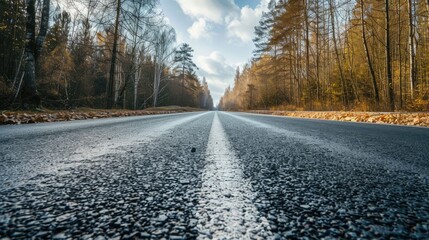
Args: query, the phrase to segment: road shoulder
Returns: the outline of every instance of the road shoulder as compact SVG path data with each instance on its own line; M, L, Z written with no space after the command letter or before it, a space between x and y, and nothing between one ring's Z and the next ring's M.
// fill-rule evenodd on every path
M260 110L253 110L248 113L263 114L277 116L291 117L298 118L305 118L325 120L329 120L349 122L354 122L369 123L382 124L399 125L412 126L429 127L429 112L408 113L410 112L357 112L335 111L282 111Z

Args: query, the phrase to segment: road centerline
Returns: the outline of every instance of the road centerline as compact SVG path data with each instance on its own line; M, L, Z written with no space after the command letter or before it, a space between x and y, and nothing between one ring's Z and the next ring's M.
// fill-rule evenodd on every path
M258 211L251 201L256 197L249 182L243 177L243 173L238 159L233 151L220 121L217 113L215 113L213 120L206 152L206 165L203 171L201 192L197 212L198 221L199 239L213 238L216 239L248 239L252 237L267 237L268 233L265 229L270 227L265 217L260 217Z

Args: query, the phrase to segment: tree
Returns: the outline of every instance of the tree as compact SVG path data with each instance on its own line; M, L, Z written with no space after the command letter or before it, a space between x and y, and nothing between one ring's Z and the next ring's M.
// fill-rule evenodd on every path
M144 55L148 55L148 48L151 32L150 25L157 25L153 21L157 14L155 10L156 2L153 0L147 0L143 1L139 0L132 0L125 2L126 5L124 11L125 18L124 21L124 30L125 30L130 42L130 49L129 54L131 58L129 70L127 71L126 78L126 83L132 79L133 85L133 108L137 109L138 87L142 72L142 65L144 61Z
M56 9L49 20L49 1L35 0L9 0L0 2L0 91L1 107L7 107L18 95L18 89L22 89L22 100L25 106L38 106L41 100L45 105L59 107L76 107L81 106L110 108L118 106L134 108L169 103L175 105L179 104L178 97L172 102L170 97L180 93L179 86L175 89L170 87L174 85L173 60L175 37L174 29L163 20L163 14L158 0L117 0L107 2L103 0L89 0L59 1ZM207 93L195 74L186 73L186 95L182 101L198 108L199 104L198 94ZM73 14L66 14L61 9L74 8ZM47 25L53 23L52 29Z
M58 13L53 16L54 23L48 32L45 42L43 51L41 52L40 59L38 66L39 70L37 74L38 81L37 84L38 91L47 99L57 101L55 102L62 101L67 104L70 90L69 85L70 74L74 68L74 66L68 45L68 42L70 34L70 25L71 19L69 13L65 11L61 12L59 8L55 10Z
M310 109L329 110L350 109L395 111L397 105L403 110L427 108L429 100L429 48L429 1L402 0L386 1L365 0L349 1L326 0L322 1L306 0L295 0L283 1L279 0L270 2L269 12L262 14L259 25L255 29L255 49L251 67L236 77L234 88L226 90L220 105L223 109L245 110L249 108ZM254 96L251 104L245 103L250 94ZM394 15L391 4L396 5Z
M408 25L409 33L408 37L409 41L409 71L410 89L410 93L411 99L414 99L415 95L416 83L417 76L416 75L416 64L415 55L416 57L415 48L415 34L414 19L414 15L413 0L407 0L408 6L408 13L409 27Z
M205 109L211 110L213 107L213 100L209 89L208 84L205 77L203 77L202 83L202 87L200 95L200 108Z
M240 78L240 69L238 66L236 69L234 80L234 86L237 86L239 84Z
M17 96L18 88L22 82L24 59L26 23L26 5L25 1L17 0L13 0L9 1L0 1L0 103L0 108L2 108L14 101Z
M380 101L379 94L379 92L374 69L369 50L367 40L366 33L365 12L364 4L364 0L360 0L361 17L362 39L365 50L365 54L371 77L374 92L374 96L376 104L378 105Z
M178 70L179 68L180 70L181 86L181 99L180 101L183 106L184 100L184 93L187 80L187 77L189 80L189 76L193 75L196 69L197 70L198 69L192 59L193 57L192 53L194 50L187 43L183 43L175 52L174 62L176 65Z
M113 106L114 102L114 92L115 74L117 55L118 42L119 34L119 25L121 9L121 1L123 0L116 0L117 5L116 6L116 15L114 27L114 35L112 52L110 68L109 77L107 88L106 98L106 108L110 110Z
M390 111L394 111L395 109L395 102L393 89L392 70L391 50L390 43L390 15L389 0L385 0L385 44L386 60L387 82L387 86L389 102L389 107Z
M313 99L312 94L311 84L310 59L310 30L309 15L309 5L308 0L303 0L304 2L304 12L305 32L305 39L306 57L306 61L305 59L306 65L306 70L305 68L306 74L306 78L308 86L309 94L309 101L310 109L311 111L313 107L312 104Z
M253 52L253 59L256 60L260 59L262 56L270 50L269 47L270 32L271 32L273 26L274 20L273 12L275 7L276 1L274 0L270 0L269 4L269 11L267 12L263 12L260 20L258 26L255 27L254 32L255 38L254 36L253 42L256 48Z
M343 102L345 107L348 108L349 103L348 102L348 94L344 76L343 69L341 61L340 54L338 47L338 43L337 39L335 21L335 6L333 0L329 0L329 4L330 8L329 7L331 21L332 29L332 36L334 47L335 54L337 62L339 74L340 74L340 79L342 90L342 94Z
M172 47L176 39L176 35L174 29L170 27L166 26L161 26L159 30L155 31L153 40L154 48L154 61L155 69L154 73L153 90L153 107L156 107L158 103L158 96L162 89L160 89L161 80L161 76L167 61L175 51Z
M71 53L74 63L74 67L71 74L69 90L70 100L73 101L74 99L87 97L92 95L93 96L100 92L105 93L106 86L103 83L102 89L94 89L100 87L95 85L96 78L96 74L100 71L96 68L97 64L94 56L96 52L91 31L91 27L88 17L82 20L80 28L75 35L73 39L73 43L71 47Z
M49 26L50 0L44 0L42 7L42 13L38 35L36 37L36 11L35 0L27 0L27 7L26 37L25 52L25 69L22 93L23 102L26 109L31 105L36 106L40 105L40 97L37 92L36 83L36 71L37 61L42 49L43 45Z

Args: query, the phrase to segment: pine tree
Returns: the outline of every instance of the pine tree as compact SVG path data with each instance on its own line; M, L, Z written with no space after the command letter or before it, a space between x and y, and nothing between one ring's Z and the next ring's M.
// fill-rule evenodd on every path
M181 92L180 101L182 105L184 104L186 91L193 90L195 83L191 83L196 80L194 76L197 69L198 69L196 65L192 60L193 56L192 54L194 50L187 43L183 43L175 53L174 62L176 65L176 71L180 72L181 86Z

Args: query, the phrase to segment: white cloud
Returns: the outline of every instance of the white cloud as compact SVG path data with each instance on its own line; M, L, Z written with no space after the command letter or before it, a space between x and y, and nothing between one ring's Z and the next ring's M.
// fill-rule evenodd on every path
M238 15L240 10L238 6L234 2L233 0L197 0L193 1L185 0L175 0L178 2L184 13L194 18L203 18L219 24L224 24L222 23L228 22L234 17Z
M199 68L199 72L201 76L205 76L207 80L212 95L215 103L217 103L223 94L225 89L229 84L233 78L235 73L235 69L234 66L228 63L223 55L216 51L214 51L208 56L198 56L196 59L196 63Z
M271 0L261 0L261 1L257 8L259 8L263 10L264 11L266 11L268 8L268 6Z
M240 13L240 17L233 20L229 23L227 27L229 36L238 38L244 42L249 42L252 40L254 33L254 28L258 23L261 17L262 13L262 8L260 7L253 9L247 6L246 6L241 9Z
M198 39L209 31L207 27L210 22L222 25L225 31L224 34L228 36L229 39L236 39L242 42L249 43L253 38L254 28L258 23L263 11L266 11L270 0L262 0L254 9L246 5L240 9L234 2L234 0L197 0L193 1L185 0L176 0L185 14L191 17L194 21L193 25L187 29L192 39Z
M201 56L197 57L197 62L201 69L206 73L212 75L217 75L224 76L230 73L234 73L234 68L230 65L226 63L226 61L225 57L218 52L214 50L210 55L205 57Z
M195 62L199 69L198 74L201 78L205 76L209 85L214 101L217 103L224 92L225 88L233 82L236 66L242 67L243 62L247 60L240 57L248 58L248 53L250 49L246 51L247 47L252 48L251 44L254 34L254 28L258 23L263 11L266 11L270 0L260 0L260 4L255 7L246 6L240 7L231 0L174 0L179 6L181 10L179 13L188 17L186 23L181 31L185 40L195 47ZM231 62L228 62L222 54L228 57ZM172 4L166 2L172 0L163 0L168 4ZM176 3L173 8L177 8ZM212 53L207 55L207 51Z
M232 38L237 38L244 42L249 42L253 39L254 33L254 27L257 26L261 17L263 12L268 10L268 7L270 0L261 0L260 4L257 5L255 9L248 7L250 6L245 6L241 8L239 16L234 19L228 23L227 28L228 32L228 36Z
M201 18L197 20L199 21L194 22L192 26L189 28L187 30L190 35L191 38L196 39L207 37L211 36L210 35L210 33L208 31L208 25L205 20L206 19Z

